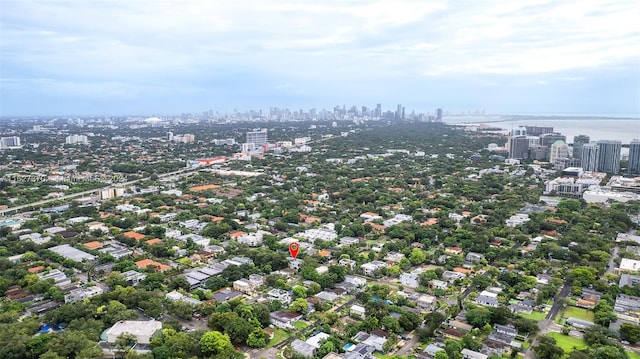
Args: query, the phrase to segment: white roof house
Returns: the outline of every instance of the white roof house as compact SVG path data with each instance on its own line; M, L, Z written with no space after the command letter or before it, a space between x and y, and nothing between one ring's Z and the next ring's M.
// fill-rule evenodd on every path
M149 344L154 333L158 330L162 330L162 322L153 320L149 321L120 321L114 324L106 333L108 343L115 343L118 337L124 334L133 334L136 338L136 342L142 344Z

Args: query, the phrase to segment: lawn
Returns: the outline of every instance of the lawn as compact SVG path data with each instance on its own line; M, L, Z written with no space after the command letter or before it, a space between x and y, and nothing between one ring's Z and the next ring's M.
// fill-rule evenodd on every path
M293 325L296 329L301 330L306 328L310 325L308 323L301 321L297 321L293 323Z
M574 347L578 349L586 348L587 344L582 340L584 339L565 335L561 333L554 332L549 334L552 337L556 339L558 345L564 350L565 354L572 352Z
M518 315L522 317L527 319L531 319L536 321L540 321L544 320L547 314L547 313L536 311L532 311L532 313L530 314L522 313L518 313Z
M625 352L628 354L628 355L630 359L640 359L640 354L634 352L628 351Z
M270 348L279 343L290 336L288 332L284 330L279 328L275 328L273 337L268 343L266 348Z
M570 306L568 307L567 307L563 315L564 318L568 318L572 317L574 318L588 321L593 322L594 318L594 313L588 310L581 308Z

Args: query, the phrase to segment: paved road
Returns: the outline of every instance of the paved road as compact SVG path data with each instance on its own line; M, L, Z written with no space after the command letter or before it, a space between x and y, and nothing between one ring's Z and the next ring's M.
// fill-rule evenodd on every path
M608 266L605 272L605 274L612 273L614 273L614 271L617 267L617 265L614 260L618 257L619 246L617 244L613 249L610 260L608 264Z
M549 311L545 319L554 321L557 315L564 304L564 302L562 299L566 298L571 291L572 287L566 282L563 286L558 294L557 294L551 309Z
M395 354L395 355L402 356L410 354L416 346L419 340L417 335L413 335L410 339L406 341L403 347L398 350Z

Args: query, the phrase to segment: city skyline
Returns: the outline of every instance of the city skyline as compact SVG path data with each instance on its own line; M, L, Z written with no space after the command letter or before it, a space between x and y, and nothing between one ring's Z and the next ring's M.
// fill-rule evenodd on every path
M24 2L1 0L0 29L3 34L1 45L0 116L43 115L80 115L171 114L209 110L225 111L275 106L297 108L326 107L333 103L386 104L385 111L400 103L409 111L431 112L440 107L453 112L485 110L489 113L533 113L640 114L640 75L636 15L640 7L635 1L573 2L522 1L517 3L487 2L457 6L451 2L398 1L301 3L284 1L269 2L221 1L209 5L191 1L185 4L111 1L101 3L78 1Z

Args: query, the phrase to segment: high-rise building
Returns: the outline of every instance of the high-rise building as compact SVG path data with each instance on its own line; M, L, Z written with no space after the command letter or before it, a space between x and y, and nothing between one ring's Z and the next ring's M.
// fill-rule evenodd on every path
M629 150L628 167L628 172L634 174L640 174L640 139L635 139L630 142Z
M512 136L509 140L509 158L516 159L527 159L528 157L529 143L529 139L525 136Z
M553 143L550 147L550 153L549 162L554 164L561 159L565 159L569 157L569 150L568 146L564 141L558 140Z
M621 141L613 140L601 140L597 142L598 148L598 171L609 173L618 173L620 169L621 149L622 145Z
M251 143L257 146L260 146L268 143L267 130L268 129L262 129L258 131L254 131L246 132L246 143Z
M574 158L576 158L580 159L581 157L582 151L582 147L584 144L588 144L590 141L590 137L586 135L577 135L579 136L574 136L573 143L573 151L572 153Z
M12 136L8 137L4 137L0 138L0 148L10 148L19 147L21 146L21 142L20 137L16 136Z
M378 103L376 107L375 113L375 117L379 117L378 118L382 116L382 113L381 104Z
M592 142L583 144L582 148L581 157L581 166L585 172L594 172L598 171L599 148L596 142Z
M443 110L440 108L439 107L436 111L436 120L441 121L442 121L443 115Z
M540 139L540 143L541 145L550 147L552 144L559 140L566 142L566 136L559 133L544 133L540 135L539 134ZM530 132L532 128L536 129L534 128L536 127L526 126L527 134L530 135L534 135Z
M83 135L70 135L65 138L65 144L88 144L88 140L87 136Z
M174 135L174 133L170 131L168 132L166 132L166 136L168 141L173 141Z

